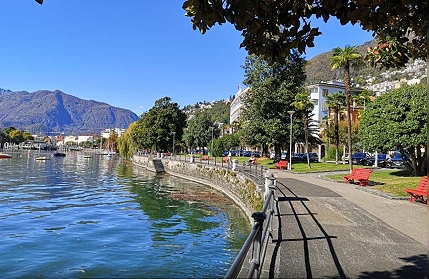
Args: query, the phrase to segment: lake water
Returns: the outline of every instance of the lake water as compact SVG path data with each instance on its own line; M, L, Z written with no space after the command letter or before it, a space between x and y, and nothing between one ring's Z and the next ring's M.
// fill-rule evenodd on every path
M82 152L69 152L65 158L54 157L46 161L34 160L41 153L33 152L14 152L12 159L0 159L0 244L1 250L0 273L3 278L132 278L165 277L216 278L223 277L245 240L250 230L248 220L233 202L220 193L206 186L168 175L157 175L122 161L118 158L92 154L90 158L85 158Z

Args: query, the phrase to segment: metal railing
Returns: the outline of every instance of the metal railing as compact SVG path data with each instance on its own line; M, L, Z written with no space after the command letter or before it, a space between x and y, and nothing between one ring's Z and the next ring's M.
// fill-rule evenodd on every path
M273 173L269 176L265 177L266 196L264 204L261 212L255 212L251 215L255 222L249 235L240 251L234 261L224 278L237 278L243 266L243 264L251 248L252 252L250 258L250 267L246 278L258 278L260 277L268 245L268 241L271 236L272 239L272 221L274 213L274 197L276 185L276 179Z

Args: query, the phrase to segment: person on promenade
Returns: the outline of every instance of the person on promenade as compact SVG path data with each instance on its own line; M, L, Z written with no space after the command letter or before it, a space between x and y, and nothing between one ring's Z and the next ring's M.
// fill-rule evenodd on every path
M249 167L249 165L253 164L254 160L255 162L255 157L252 155L246 163L246 165L248 165Z

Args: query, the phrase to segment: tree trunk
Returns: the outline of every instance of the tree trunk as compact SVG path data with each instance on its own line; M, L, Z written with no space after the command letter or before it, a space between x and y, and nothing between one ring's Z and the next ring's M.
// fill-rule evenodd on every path
M347 117L348 137L348 145L349 161L350 173L351 173L353 169L352 158L351 160L352 154L352 139L351 135L352 133L351 118L351 114L350 103L351 99L350 78L350 66L348 62L346 62L345 67L345 83L346 97Z
M275 160L275 162L279 162L281 157L281 148L280 144L276 143L274 146L275 154L274 162Z
M338 121L339 115L339 111L338 104L336 108L335 107L334 117L335 117L334 121L335 135L336 153L336 164L338 164L339 139L339 119Z
M309 154L308 147L308 129L307 118L304 112L303 116L304 130L305 138L306 150L307 158L308 168L311 169Z

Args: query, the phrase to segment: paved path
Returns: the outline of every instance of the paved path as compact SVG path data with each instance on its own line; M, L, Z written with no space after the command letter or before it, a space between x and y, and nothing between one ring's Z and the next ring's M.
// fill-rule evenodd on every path
M427 278L427 209L425 205L402 200L393 200L360 190L358 186L328 181L313 174L295 174L284 171L278 171L277 210L273 228L273 243L269 246L261 278Z

